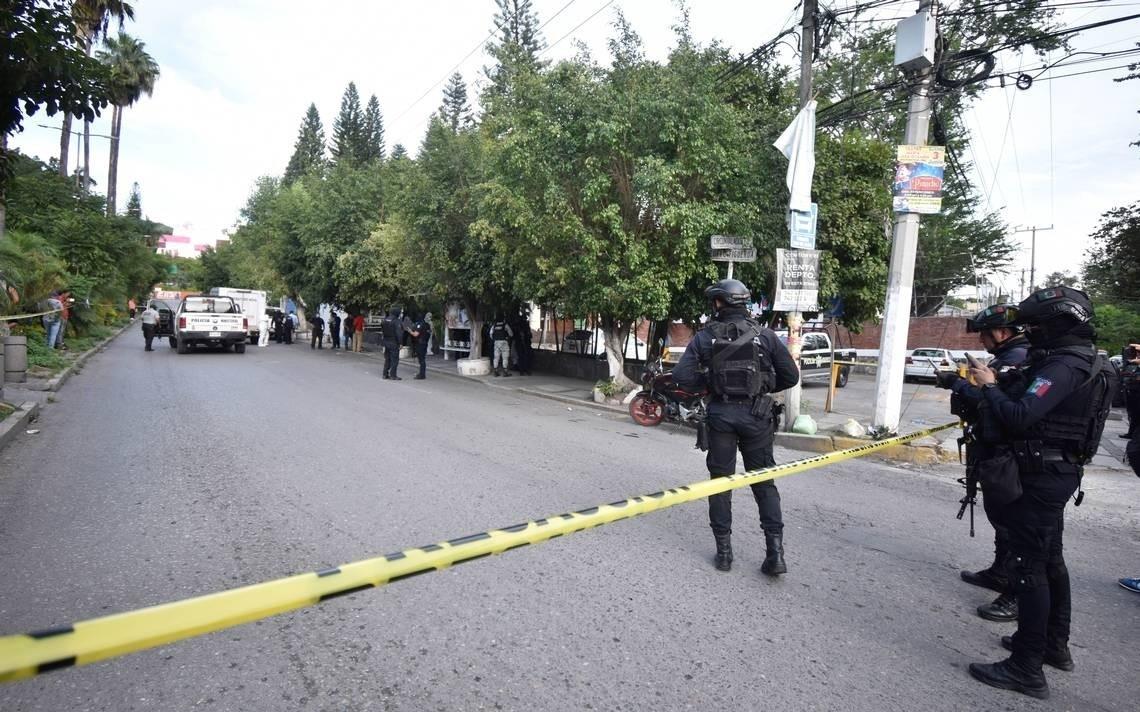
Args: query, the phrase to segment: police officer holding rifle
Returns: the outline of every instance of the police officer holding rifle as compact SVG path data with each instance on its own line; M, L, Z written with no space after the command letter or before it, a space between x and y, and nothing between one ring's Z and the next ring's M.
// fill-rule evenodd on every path
M985 498L1008 502L1001 514L1009 533L1010 560L1006 571L1018 599L1018 632L1000 641L1012 653L1008 659L992 664L972 663L969 674L985 684L1043 699L1050 695L1042 664L1063 670L1075 669L1069 646L1071 607L1070 581L1063 555L1063 512L1075 492L1078 506L1084 494L1079 489L1084 465L1095 455L1111 402L1114 385L1113 372L1106 359L1097 354L1092 326L1093 308L1085 292L1064 286L1039 290L1020 303L1012 326L1024 326L1031 347L1019 384L1000 388L996 372L970 357L970 374L982 392L980 407L983 437L994 446L986 460L977 463L977 473Z
M996 373L998 386L1015 395L1020 379L1018 369L1027 359L1028 345L1021 326L1012 325L1019 315L1017 305L996 303L966 320L967 332L978 333L981 344L993 357L988 365ZM984 402L982 389L952 370L936 374L938 387L951 389L951 412L964 420L964 435L959 440L960 447L964 447L967 470L965 479L966 493L957 517L962 519L966 506L970 507L970 536L974 535L973 518L977 489L977 464L991 456L993 448L980 433L981 419L979 410ZM982 618L999 622L1017 620L1016 598L1006 576L1006 562L1009 552L1008 530L1002 519L1003 504L995 495L984 498L984 511L995 532L995 554L993 564L977 572L961 571L961 578L968 583L995 591L1001 594L993 602L979 607L977 612ZM1000 433L991 433L991 438L1000 439Z

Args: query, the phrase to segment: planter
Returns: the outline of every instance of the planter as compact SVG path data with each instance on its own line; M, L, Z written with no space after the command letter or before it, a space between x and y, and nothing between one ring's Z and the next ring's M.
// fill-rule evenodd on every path
M457 360L457 370L460 375L469 377L490 375L491 371L491 360L488 358L468 358Z
M4 349L3 370L5 382L18 383L27 382L27 336L8 336L3 339Z

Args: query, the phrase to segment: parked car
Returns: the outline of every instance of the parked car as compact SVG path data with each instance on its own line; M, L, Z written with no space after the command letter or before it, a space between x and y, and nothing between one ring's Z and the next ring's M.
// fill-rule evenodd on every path
M569 332L563 339L563 352L601 358L605 356L604 333L601 329L580 329ZM642 340L631 334L626 343L624 351L625 358L645 360L648 355L648 345Z
M943 371L954 371L958 370L958 364L949 350L941 348L916 348L905 358L904 381L909 381L913 379L935 379L938 372Z
M239 306L230 297L201 295L187 297L182 301L176 314L175 337L178 354L184 354L197 345L219 346L224 350L231 345L235 353L244 353L248 331L248 317L242 314Z
M799 365L801 381L822 381L826 384L830 376L833 361L854 362L856 358L855 349L835 349L828 333L821 331L803 333L801 337L801 352ZM847 365L841 365L837 374L835 385L839 388L845 387L848 381L851 367ZM786 346L788 335L786 329L774 332Z

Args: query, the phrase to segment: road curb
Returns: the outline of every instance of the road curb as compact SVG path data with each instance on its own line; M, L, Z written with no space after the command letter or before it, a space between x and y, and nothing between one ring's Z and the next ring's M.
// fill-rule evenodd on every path
M0 451L19 435L21 430L35 417L39 409L39 404L33 401L29 401L24 403L11 415L0 422Z
M828 434L804 435L794 433L780 432L775 435L775 444L790 449L823 454L868 444L873 440ZM903 444L869 455L878 459L896 462L903 462L920 465L930 465L957 461L957 455L939 446L931 445L917 445Z
M532 396L561 402L582 407L624 415L627 413L627 409L604 404L599 404L592 401L569 397L530 389L522 387L511 387L501 386L501 388L511 390Z
M46 382L44 390L53 392L57 392L68 379L78 370L84 365L87 360L95 354L100 352L113 340L119 336L129 328L132 324L128 323L110 336L81 355L71 364L59 374Z

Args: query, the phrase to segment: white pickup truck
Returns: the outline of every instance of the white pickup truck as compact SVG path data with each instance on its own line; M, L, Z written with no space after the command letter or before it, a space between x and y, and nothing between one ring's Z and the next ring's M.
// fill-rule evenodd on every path
M827 382L830 377L832 362L837 361L850 363L855 361L856 353L854 349L835 349L828 334L822 331L804 331L801 336L800 374L803 381L820 380ZM851 367L847 365L841 365L836 376L835 386L842 389L847 384ZM787 332L782 330L775 333L786 345L787 341Z
M200 345L220 346L224 350L232 345L235 353L244 353L249 324L249 317L243 314L232 298L227 296L187 296L179 306L176 315L174 338L178 354L188 353L191 348Z

